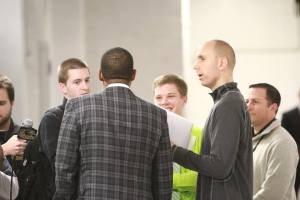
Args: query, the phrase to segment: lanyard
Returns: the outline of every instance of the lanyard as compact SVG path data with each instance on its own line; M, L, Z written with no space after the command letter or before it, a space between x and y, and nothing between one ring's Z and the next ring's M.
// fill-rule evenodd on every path
M270 124L274 122L273 121L277 120L274 118L270 121L270 122L257 133L257 135L261 133L268 127L269 127ZM263 135L259 140L253 149L253 153L254 152L261 141L265 135ZM252 130L254 134L254 129L252 129Z
M254 152L261 141L265 135L263 135L259 140L253 149L253 153Z

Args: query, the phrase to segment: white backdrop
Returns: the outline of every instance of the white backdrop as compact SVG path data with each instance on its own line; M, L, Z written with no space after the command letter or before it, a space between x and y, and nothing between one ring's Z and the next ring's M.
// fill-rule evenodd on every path
M19 122L26 118L32 118L37 126L45 109L60 103L63 98L57 89L56 67L61 61L69 57L78 57L84 59L91 67L93 92L101 91L102 87L97 79L97 73L101 56L104 51L111 47L120 46L127 48L133 53L138 73L137 78L132 87L135 93L149 101L152 101L152 81L156 76L166 73L175 73L184 76L189 86L189 99L185 112L186 117L202 126L212 105L212 101L207 88L202 87L192 68L197 45L207 40L216 38L228 41L236 49L237 63L234 76L243 94L246 94L248 85L257 82L268 82L278 87L282 95L282 105L279 112L279 118L282 111L290 108L297 103L297 91L300 87L300 32L300 18L297 14L295 0L253 0L249 1L233 0L170 0L162 1L158 0L148 1L130 0L126 1L112 0L9 0L0 0L0 73L6 74L12 78L15 84L17 99L14 111L14 118Z

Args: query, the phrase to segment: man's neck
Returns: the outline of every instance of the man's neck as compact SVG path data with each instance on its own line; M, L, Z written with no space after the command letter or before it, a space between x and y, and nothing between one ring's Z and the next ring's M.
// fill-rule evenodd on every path
M231 82L233 82L233 77L228 75L229 76L220 77L220 78L215 84L212 88L209 88L213 91L218 88L221 87L221 86Z
M117 83L125 84L129 86L130 86L131 81L130 83L129 81L122 79L109 79L111 80L107 80L103 82L105 87L106 87L110 84Z
M254 131L254 135L257 135L260 131L262 128L261 126L257 127L253 127Z
M262 124L258 126L253 126L254 130L254 135L260 134L262 132L275 120L275 117L273 118L272 119L267 121L267 122Z
M10 127L11 121L11 120L10 118L7 122L0 126L0 131L8 131Z

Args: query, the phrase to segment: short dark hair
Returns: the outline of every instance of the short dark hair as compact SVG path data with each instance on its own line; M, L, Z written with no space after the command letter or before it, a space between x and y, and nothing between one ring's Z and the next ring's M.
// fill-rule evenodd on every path
M11 80L6 76L2 74L0 74L0 89L5 89L7 92L9 99L11 103L13 102L15 98L14 87Z
M153 89L154 89L160 86L167 84L174 84L177 88L181 96L187 96L188 90L187 84L186 83L183 79L178 76L174 74L165 74L167 75L163 75L156 78L153 83Z
M279 108L281 101L281 96L279 92L273 85L266 83L255 83L257 84L253 84L248 87L251 88L261 88L266 89L266 96L267 100L270 105L274 103L276 103L278 106Z
M133 72L133 58L129 51L123 48L119 47L115 47L105 52L101 60L101 69L104 79L108 80L113 79L118 79L131 80L131 79Z
M58 82L61 83L66 83L69 77L68 76L68 71L71 69L77 69L88 68L87 64L81 60L77 58L71 58L64 60L58 67Z

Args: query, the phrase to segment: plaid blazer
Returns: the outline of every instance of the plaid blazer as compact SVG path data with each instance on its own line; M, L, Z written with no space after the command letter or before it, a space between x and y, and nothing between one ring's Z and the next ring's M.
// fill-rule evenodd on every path
M90 200L94 199L105 200L121 200L126 199L131 200L156 199L166 200L171 199L172 185L172 162L166 112L158 107L144 101L133 94L128 88L122 87L108 87L101 93L79 97L69 100L66 107L60 130L56 155L55 169L56 171L56 192L53 199L81 199Z

